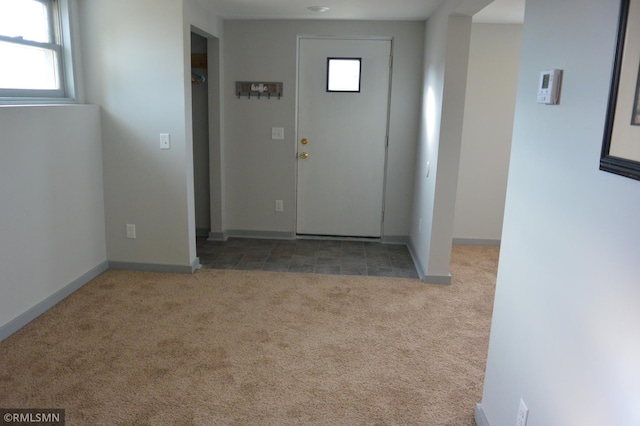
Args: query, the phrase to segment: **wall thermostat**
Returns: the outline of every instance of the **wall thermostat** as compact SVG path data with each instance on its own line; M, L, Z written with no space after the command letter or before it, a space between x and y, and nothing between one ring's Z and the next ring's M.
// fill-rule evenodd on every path
M559 100L560 88L562 76L562 70L556 69L540 72L540 78L538 88L537 103L553 105L558 104Z

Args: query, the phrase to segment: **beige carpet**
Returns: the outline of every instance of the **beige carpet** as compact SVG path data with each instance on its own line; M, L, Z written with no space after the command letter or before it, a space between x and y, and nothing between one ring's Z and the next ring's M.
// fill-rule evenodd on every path
M474 404L480 401L486 357L498 255L498 248L457 246L453 250L452 286L432 286L411 279L309 275L289 273L201 270L192 276L121 271L108 271L0 344L0 408L66 408L67 425L473 425Z

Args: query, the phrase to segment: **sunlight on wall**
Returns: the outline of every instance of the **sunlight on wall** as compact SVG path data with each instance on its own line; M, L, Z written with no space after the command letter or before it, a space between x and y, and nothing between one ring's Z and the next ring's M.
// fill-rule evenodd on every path
M435 96L433 89L429 86L427 93L427 101L426 112L427 138L427 142L431 145L434 141L436 125L436 117L437 119L436 110L437 106Z

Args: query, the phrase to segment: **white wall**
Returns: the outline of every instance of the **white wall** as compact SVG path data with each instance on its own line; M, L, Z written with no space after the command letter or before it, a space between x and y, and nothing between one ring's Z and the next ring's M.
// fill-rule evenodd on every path
M99 109L95 106L44 106L0 107L0 144L2 151L0 159L0 249L0 328L89 272L106 264L100 121Z
M501 239L502 227L512 133L521 45L522 24L472 24L467 87L457 192L455 207L453 237L465 241L496 242Z
M618 15L619 1L537 0L527 2L514 130L500 262L482 406L489 424L497 426L515 424L519 398L523 398L529 408L528 426L593 425L631 426L640 424L640 340L637 333L640 319L640 232L637 215L640 210L640 182L598 170L610 81ZM560 106L548 106L536 104L536 88L539 72L551 68L564 69Z
M334 35L394 36L394 65L392 85L391 111L384 234L388 236L407 236L412 193L413 168L419 116L419 104L421 94L419 90L424 24L419 22L283 21L224 21L225 108L226 230L279 232L293 234L295 230L295 152L297 35L327 34ZM235 81L282 81L284 85L284 97L280 100L239 99L234 95ZM271 127L285 127L285 141L271 141ZM274 213L274 202L277 198L284 201L284 213Z
M449 270L453 230L453 220L460 153L471 26L471 16L488 4L490 0L447 0L441 4L437 11L428 19L425 32L425 55L422 84L422 113L415 168L414 190L410 236L410 244L418 267L426 282L449 283L451 279Z
M102 106L102 133L103 139L107 250L109 261L121 265L159 265L188 268L195 263L195 223L191 113L190 52L191 24L197 24L202 30L215 32L218 21L210 10L194 0L140 0L135 2L117 0L108 2L80 2L83 62L88 101ZM159 133L170 133L171 150L160 150ZM125 224L136 224L138 239L126 239Z

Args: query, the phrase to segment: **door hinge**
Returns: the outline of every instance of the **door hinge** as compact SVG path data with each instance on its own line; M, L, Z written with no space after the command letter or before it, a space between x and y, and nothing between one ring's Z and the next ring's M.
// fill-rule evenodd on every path
M385 145L388 149L389 141L389 137L390 136L386 135Z
M390 55L389 60L389 67L390 69L393 68L393 55Z

